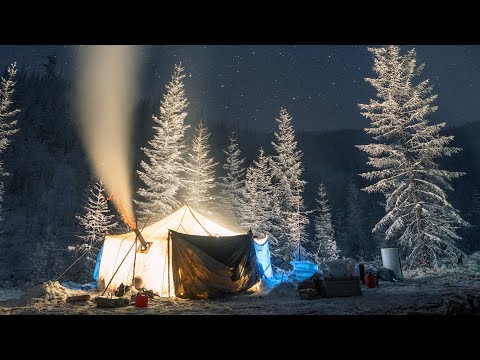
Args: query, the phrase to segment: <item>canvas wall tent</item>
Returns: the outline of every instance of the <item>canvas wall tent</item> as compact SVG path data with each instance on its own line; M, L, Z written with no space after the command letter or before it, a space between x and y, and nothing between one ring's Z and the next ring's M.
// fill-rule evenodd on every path
M131 284L134 277L136 286L152 290L160 296L175 296L191 298L214 295L222 292L233 293L244 290L254 285L258 280L258 268L251 234L242 234L231 231L217 224L185 205L177 211L160 221L144 228L141 232L146 242L153 242L147 254L134 251L135 233L131 232L126 234L106 236L101 252L101 257L98 269L98 290L103 291L107 285L109 291L113 291L121 284ZM232 279L226 281L227 276Z

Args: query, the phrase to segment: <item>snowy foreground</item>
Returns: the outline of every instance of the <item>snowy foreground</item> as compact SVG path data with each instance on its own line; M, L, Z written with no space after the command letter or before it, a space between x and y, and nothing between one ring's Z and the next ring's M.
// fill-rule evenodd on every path
M218 300L203 300L197 301L177 299L167 299L155 298L150 300L148 308L137 308L133 305L121 308L109 309L97 308L93 300L83 303L65 303L66 296L82 294L87 292L70 290L56 283L38 285L25 291L0 289L0 315L19 314L33 315L42 314L110 315L153 314L188 315L192 314L213 315L231 315L286 314L305 315L309 314L350 315L371 315L422 314L426 313L437 314L444 314L448 300L456 296L464 297L468 294L480 295L480 274L448 274L430 275L408 279L400 283L380 282L379 288L369 289L362 285L362 296L338 298L323 298L312 300L300 300L297 291L288 284L283 284L267 293L266 291L233 296ZM93 299L98 293L88 292Z

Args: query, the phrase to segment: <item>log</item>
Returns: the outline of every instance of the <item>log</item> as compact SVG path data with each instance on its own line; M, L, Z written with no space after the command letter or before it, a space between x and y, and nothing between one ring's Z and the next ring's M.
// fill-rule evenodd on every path
M80 295L67 297L66 302L69 303L81 302L85 302L90 300L90 295L88 294L84 294L86 295Z
M299 291L300 297L300 299L305 300L312 300L320 297L320 295L316 290L311 288L306 288L308 289L302 289Z
M129 305L130 301L128 298L111 298L99 296L95 300L97 307L104 308L110 308L123 307Z

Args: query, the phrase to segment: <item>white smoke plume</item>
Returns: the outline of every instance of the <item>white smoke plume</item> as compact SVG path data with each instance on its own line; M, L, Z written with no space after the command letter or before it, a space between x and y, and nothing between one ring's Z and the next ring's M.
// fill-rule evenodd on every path
M131 164L131 126L134 106L137 94L137 83L138 47L122 45L101 45L97 46L82 46L79 50L79 55L76 102L79 119L80 131L84 145L94 172L99 179L103 179L109 194L118 210L127 224L134 228L135 222L132 203Z

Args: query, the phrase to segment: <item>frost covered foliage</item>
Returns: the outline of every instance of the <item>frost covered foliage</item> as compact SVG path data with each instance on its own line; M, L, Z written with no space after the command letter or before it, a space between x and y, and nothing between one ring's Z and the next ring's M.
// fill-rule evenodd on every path
M141 169L138 173L145 186L138 189L138 193L143 200L137 201L139 208L139 214L144 217L151 217L152 221L161 219L168 215L179 207L178 195L184 175L184 161L186 150L184 139L185 132L190 126L184 123L187 115L186 109L188 102L185 94L183 80L185 76L184 69L181 65L176 65L171 81L166 87L166 91L160 104L160 111L159 116L153 115L155 135L149 143L149 147L142 149L148 157L148 162L141 161Z
M258 159L247 169L245 184L245 202L242 208L241 225L244 229L251 229L254 235L260 238L267 236L269 237L271 254L275 254L279 251L278 244L273 234L280 230L276 225L275 221L278 216L278 207L273 196L274 190L272 184L272 171L269 164L270 157L266 156L263 148L260 148Z
M331 213L331 207L329 203L323 182L319 186L316 199L317 205L316 213L314 222L315 228L315 240L317 249L315 255L315 261L318 262L331 261L339 258L339 251L336 244L334 226L333 228Z
M71 252L79 252L81 257L81 276L85 279L90 279L92 274L98 252L100 248L100 244L104 239L105 235L109 233L117 227L118 223L114 221L115 215L110 213L106 196L104 184L101 181L93 183L89 190L83 214L79 215L77 213L76 217L82 229L82 233L78 237L81 241L79 245L68 246L67 250Z
M245 201L245 170L244 166L245 158L242 157L234 131L229 138L229 144L226 150L222 150L226 156L226 160L223 166L226 172L226 176L220 178L221 195L223 202L223 208L230 220L236 223L242 215Z
M307 215L304 208L303 196L303 192L306 182L301 179L303 169L301 160L302 156L302 151L298 149L292 122L292 118L285 108L281 108L279 116L276 120L278 127L278 132L274 133L276 141L272 142L274 153L271 159L271 164L273 172L274 197L279 206L279 210L277 220L280 231L274 234L279 242L279 251L276 255L277 259L277 265L281 267L288 267L291 260L293 260L292 256L297 248L295 258L309 256L311 255L306 252L304 256L300 251L301 246L307 242L306 226L309 222Z
M363 189L371 194L375 192L384 194L386 214L378 223L372 231L384 231L387 243L399 245L406 256L408 267L438 266L440 257L449 257L456 258L460 253L455 242L461 238L457 233L459 227L467 225L458 212L448 201L445 190L453 190L449 182L465 173L442 170L437 162L439 158L456 154L461 148L448 147L454 137L440 135L440 131L446 124L430 125L426 117L438 109L432 105L437 96L432 94L432 86L428 80L416 81L425 65L417 66L415 49L402 56L399 46L385 46L380 48L369 48L374 57L374 67L377 77L365 79L377 90L377 97L366 104L359 104L363 116L370 120L371 126L365 129L366 133L372 136L374 143L357 147L368 154L368 164L375 169L360 176L375 183Z
M95 182L91 187L89 191L89 195L87 199L83 214L76 217L84 232L79 237L83 243L74 249L88 252L92 252L97 244L103 241L105 235L115 228L119 224L113 220L115 215L110 213L110 211L105 194L105 188L102 182Z
M59 243L59 237L61 237L60 230L57 226L48 225L44 230L37 241L28 259L28 268L31 274L30 279L41 282L59 275L65 269L67 258L58 255L65 249L59 249L57 244Z
M218 163L210 155L210 151L209 140L210 134L207 127L201 121L195 130L185 169L186 170L185 189L185 201L195 209L207 213L212 213L214 202L213 192L216 186L215 171L215 167Z
M15 115L21 110L13 108L13 103L12 98L15 88L15 83L14 78L17 72L16 63L14 62L7 67L7 71L6 77L1 76L0 99L0 221L3 208L2 204L4 191L3 178L9 175L5 170L3 164L3 159L2 154L10 143L10 136L17 132L19 129L14 128L17 122L15 119L14 121Z

